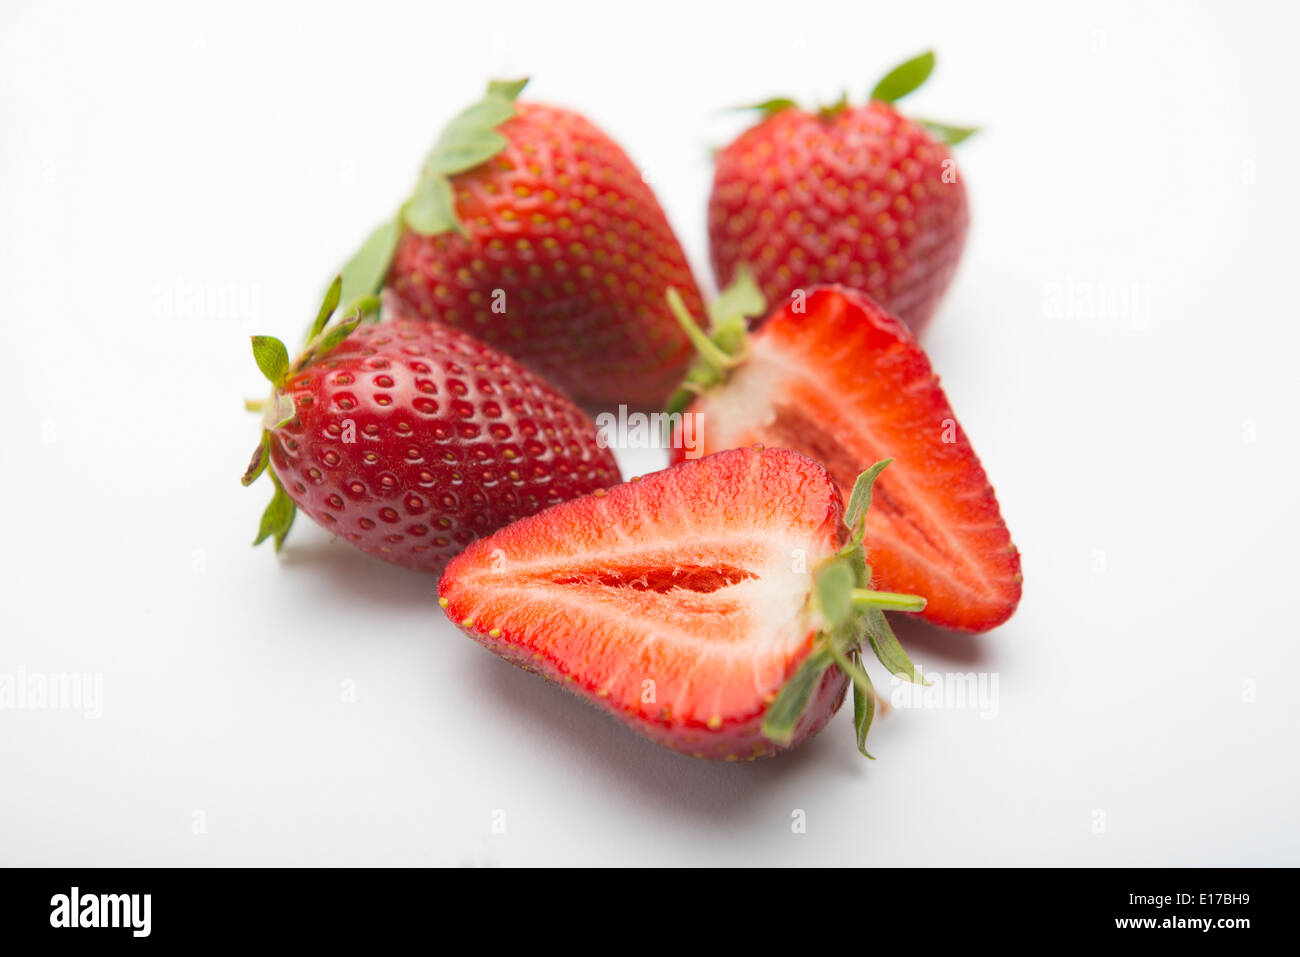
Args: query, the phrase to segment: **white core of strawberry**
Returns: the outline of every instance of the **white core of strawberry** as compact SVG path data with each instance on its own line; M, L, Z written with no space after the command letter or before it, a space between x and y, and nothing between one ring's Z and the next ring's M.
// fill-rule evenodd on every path
M706 437L708 448L723 449L745 444L742 438L748 433L770 427L775 421L776 412L772 397L783 393L785 383L800 373L784 368L787 361L760 336L750 338L749 353L746 361L731 372L725 384L709 390L698 399L694 409L699 415L697 427Z

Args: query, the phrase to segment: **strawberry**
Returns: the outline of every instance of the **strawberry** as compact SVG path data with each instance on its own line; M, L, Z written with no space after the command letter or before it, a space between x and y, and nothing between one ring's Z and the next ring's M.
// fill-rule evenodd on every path
M376 292L381 281L417 315L460 328L527 364L582 402L661 406L691 360L691 347L663 303L667 286L678 286L689 303L700 305L700 296L683 251L651 189L621 148L587 119L566 109L514 101L526 81L491 84L485 97L450 122L427 159L415 192L394 218L380 226L345 270L345 299Z
M861 544L872 481L886 463L879 463L856 483L847 509L823 467L792 450L736 449L690 462L553 507L475 543L449 564L439 583L440 602L449 618L471 637L511 662L559 683L664 746L700 757L736 759L773 755L810 737L829 721L853 682L859 748L864 748L875 695L859 660L863 634L889 670L915 681L918 675L890 629L881 609L915 610L925 605L921 597L871 592Z
M700 360L668 409L694 416L694 448L701 454L758 443L795 449L820 461L845 494L865 465L887 456L897 460L877 485L877 503L867 520L867 552L880 588L925 594L928 603L922 617L938 626L982 632L1003 623L1016 609L1021 593L1020 557L1008 534L992 487L926 356L907 327L865 295L841 286L813 288L773 314L753 335L745 336L746 319L762 312L763 299L745 272L714 306L712 336L701 334L677 297L670 297L683 322L699 340ZM674 439L670 455L680 461L685 443Z
M424 321L396 319L380 324L361 324L378 303L371 297L349 307L338 324L326 325L339 303L341 280L334 281L302 355L291 364L284 344L271 337L253 337L253 355L274 389L263 419L263 438L242 481L248 486L269 466L275 490L254 545L272 537L278 552L298 507L331 532L386 561L435 572L474 539L557 502L600 489L621 479L611 451L599 445L594 425L579 408L534 373L462 332Z
M975 131L905 118L891 104L923 83L933 68L934 54L927 53L897 68L881 81L865 106L849 106L846 100L816 112L804 111L785 98L761 104L763 119L718 153L709 207L709 229L712 266L720 287L730 284L740 264L749 264L769 302L781 301L797 288L818 283L843 283L868 293L919 331L935 310L956 269L969 222L966 193L947 148Z

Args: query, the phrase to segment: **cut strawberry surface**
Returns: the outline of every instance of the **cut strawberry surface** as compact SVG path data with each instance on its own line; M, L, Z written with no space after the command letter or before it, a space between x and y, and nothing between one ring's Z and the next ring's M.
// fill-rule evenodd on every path
M734 759L770 755L815 733L838 708L850 679L832 665L826 632L842 615L829 613L815 594L824 569L849 562L840 552L862 552L845 527L842 498L824 468L804 456L784 449L740 449L689 462L528 517L471 546L448 566L438 588L445 613L470 636L513 662L563 684L662 744L697 756ZM772 709L800 671L806 688L780 708L787 721L772 721ZM836 653L853 653L845 643L837 638ZM855 598L886 608L864 592Z
M732 336L732 347L697 371L690 389L680 395L676 404L699 416L696 429L704 453L756 443L796 449L822 463L845 494L861 470L886 456L896 461L879 479L867 525L866 550L880 588L919 593L929 599L923 617L940 626L971 631L985 631L1004 622L1013 612L1021 595L1020 559L1001 516L994 492L924 353L905 326L866 296L837 286L810 288L799 312L794 304L778 311L745 342L715 313L715 338ZM732 324L743 328L744 316L735 316Z

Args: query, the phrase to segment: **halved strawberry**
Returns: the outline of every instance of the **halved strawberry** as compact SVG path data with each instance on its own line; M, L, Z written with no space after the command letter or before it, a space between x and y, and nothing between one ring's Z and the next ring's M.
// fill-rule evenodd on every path
M755 443L797 449L822 463L843 492L868 464L887 457L897 460L877 484L875 507L867 520L867 551L881 588L924 594L928 601L923 617L934 624L960 630L982 632L1003 623L1015 611L1021 595L1020 558L1002 518L994 491L926 356L906 326L865 295L841 286L814 287L796 294L791 304L775 312L754 334L745 337L746 318L762 311L762 296L744 272L739 282L714 304L712 336L700 334L679 299L672 297L678 316L700 347L701 359L669 407L695 416L695 445L700 455ZM675 461L685 457L681 442L672 443Z
M861 544L863 520L877 468L864 475L850 503L847 524L840 494L822 467L799 453L777 449L738 449L683 464L531 515L474 544L450 563L439 584L440 604L463 631L498 654L573 691L668 748L702 757L736 759L771 755L806 739L831 719L852 677L860 747L870 722L873 694L857 659L864 632L888 668L911 679L916 674L891 633L880 609L917 610L925 604L919 597L870 592Z

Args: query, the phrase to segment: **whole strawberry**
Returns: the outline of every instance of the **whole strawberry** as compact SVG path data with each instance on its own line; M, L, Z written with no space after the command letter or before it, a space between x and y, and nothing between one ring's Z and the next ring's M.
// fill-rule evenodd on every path
M709 230L712 265L720 288L731 283L742 263L750 266L769 302L780 304L796 289L819 283L840 283L865 291L918 332L933 314L956 269L969 222L966 192L947 147L975 131L901 116L891 103L920 86L934 67L932 52L899 66L879 83L864 106L849 106L846 100L812 113L783 98L759 105L765 117L719 153L709 207Z
M340 282L335 280L301 357L290 363L285 345L271 337L253 337L254 358L274 388L263 419L263 438L243 479L247 486L269 467L275 490L254 545L272 537L278 550L299 508L332 533L387 561L434 572L475 539L553 504L617 483L621 478L612 453L598 443L595 427L582 411L533 372L464 333L433 323L398 318L378 325L361 321L378 303L367 299L344 311L348 316L333 326L325 326L339 301Z
M417 188L395 217L378 229L345 272L345 298L374 293L381 281L417 315L465 330L525 363L583 402L660 405L683 374L692 348L664 304L666 287L678 286L689 303L700 304L700 296L683 251L649 185L619 146L585 118L566 109L514 101L526 81L490 84L486 97L457 116L446 128L425 163Z

